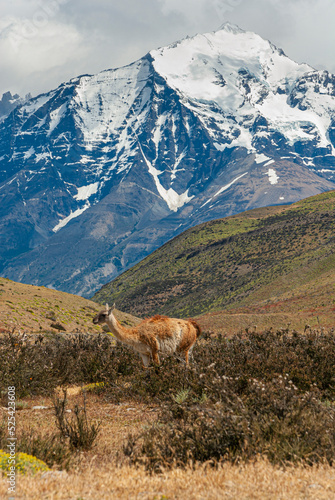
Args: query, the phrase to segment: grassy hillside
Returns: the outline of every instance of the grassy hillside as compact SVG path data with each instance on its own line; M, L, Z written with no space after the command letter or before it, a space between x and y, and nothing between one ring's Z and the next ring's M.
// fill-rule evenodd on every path
M100 305L81 297L46 288L18 283L0 277L0 332L15 329L30 333L54 332L58 331L69 332L100 332L102 327L93 325L92 318L100 309ZM132 325L139 321L130 315L120 312L116 312L121 323Z
M159 313L186 317L225 310L226 315L239 314L243 321L243 316L271 314L278 315L278 323L283 327L283 321L299 320L301 325L308 319L316 324L321 321L321 326L331 326L333 313L335 309L335 241L334 236L335 192L333 191L303 200L290 206L270 207L250 211L227 218L205 223L189 230L172 240L100 290L92 299L98 302L115 302L119 308L133 314L142 316ZM213 313L207 326L211 326Z

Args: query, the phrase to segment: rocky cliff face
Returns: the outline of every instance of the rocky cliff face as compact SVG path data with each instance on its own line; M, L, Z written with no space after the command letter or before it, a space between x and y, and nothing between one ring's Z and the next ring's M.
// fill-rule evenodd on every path
M297 64L269 42L227 23L218 31L185 39L170 46L152 51L140 60L124 68L106 71L93 76L81 76L14 109L0 125L0 221L1 275L20 281L44 285L89 296L102 285L183 230L198 223L260 206L291 203L305 197L335 188L335 77L325 71L317 71L305 64Z
M1 99L0 100L0 121L2 121L18 106L23 104L30 99L31 99L31 94L27 94L24 99L22 98L17 94L12 95L9 91L3 94Z

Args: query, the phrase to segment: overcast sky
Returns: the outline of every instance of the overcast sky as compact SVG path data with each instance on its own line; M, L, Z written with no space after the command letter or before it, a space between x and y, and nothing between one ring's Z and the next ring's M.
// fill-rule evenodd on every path
M34 95L55 88L61 83L81 74L91 74L106 69L125 65L141 57L152 49L166 45L186 36L213 31L228 20L246 30L254 31L283 49L288 56L299 62L306 62L317 68L330 70L335 73L335 0L11 0L0 0L0 95L7 90L23 95L30 92Z

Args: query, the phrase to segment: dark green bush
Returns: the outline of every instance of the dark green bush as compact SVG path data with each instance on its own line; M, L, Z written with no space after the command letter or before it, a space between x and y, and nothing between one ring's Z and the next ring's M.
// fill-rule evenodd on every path
M182 404L172 404L165 409L161 416L159 423L137 436L129 436L123 451L132 463L144 464L149 470L157 471L164 467L183 466L190 462L218 462L224 460L236 461L251 459L260 454L267 456L271 462L281 464L304 461L310 464L323 460L333 463L335 456L335 408L321 403L319 390L301 394L291 382L283 378L263 383L253 379L245 380L242 387L239 379L223 377L212 380L221 396L216 403L206 404L189 400Z
M335 400L335 336L333 330L327 333L309 332L305 335L290 334L285 330L277 332L251 333L244 335L237 335L229 339L222 336L200 340L194 350L194 359L190 369L186 369L184 363L173 357L164 358L160 366L153 366L147 371L143 370L137 356L125 347L119 346L117 353L118 363L130 364L131 368L120 380L122 381L118 386L112 383L105 388L111 398L121 399L123 393L125 398L131 397L149 401L171 401L180 390L189 390L189 398L201 398L205 393L214 402L220 400L220 386L212 383L214 377L238 377L237 391L241 392L246 381L251 378L268 383L281 375L292 382L300 392L308 391L315 386L319 389L321 398ZM106 373L106 381L117 382L118 378L110 379Z
M51 393L57 385L104 382L111 398L134 397L161 400L169 400L176 391L189 388L198 398L205 389L207 378L201 377L206 374L210 365L219 376L239 376L242 384L243 377L269 381L280 375L285 375L302 391L310 390L311 385L316 384L324 398L333 399L335 392L335 336L333 331L326 333L308 331L305 335L289 334L286 329L279 332L270 331L263 333L252 332L245 335L237 335L230 339L222 337L203 339L198 342L194 350L194 362L190 370L186 370L183 362L171 357L163 358L161 367L152 367L147 371L143 371L139 356L131 349L118 343L114 345L112 338L106 334L57 334L41 336L34 342L28 341L15 334L1 335L0 340L0 388L4 389L9 385L15 385L17 396L21 397L28 394Z
M158 425L137 436L130 436L124 450L132 463L144 463L149 470L157 470L164 466L183 465L189 462L251 459L258 454L266 455L273 463L290 463L302 460L310 464L324 459L332 464L335 456L335 362L335 341L334 332L308 332L305 336L283 330L279 332L253 333L244 336L239 334L231 339L220 337L200 341L195 350L193 367L187 370L180 364L167 360L159 367L151 371L142 385L143 398L148 395L166 403ZM133 391L139 395L141 382L138 378L133 385Z
M17 397L40 394L51 394L58 385L89 383L104 381L111 383L123 375L132 373L135 367L139 367L139 361L130 350L120 346L115 346L110 336L105 334L68 334L64 335L58 334L39 336L36 340L26 339L19 335L12 333L0 336L0 389L4 392L7 386L15 386Z
M309 331L302 335L295 333L289 334L286 329L276 332L270 331L263 333L252 332L245 335L237 335L230 339L219 337L202 343L195 352L195 359L199 368L207 366L210 362L215 363L215 371L220 375L244 377L271 381L275 376L284 375L289 379L302 391L309 390L314 383L319 388L323 396L333 398L335 394L335 365L333 361L335 357L335 336L334 331L326 332Z

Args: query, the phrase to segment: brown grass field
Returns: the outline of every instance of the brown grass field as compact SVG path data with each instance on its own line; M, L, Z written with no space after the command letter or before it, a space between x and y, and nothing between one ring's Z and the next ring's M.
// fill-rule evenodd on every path
M158 474L150 475L141 468L131 467L122 462L117 465L117 456L128 433L135 432L155 419L157 408L132 402L117 405L105 403L99 395L88 394L87 408L90 418L100 420L102 424L101 432L93 449L78 456L69 471L40 473L34 476L18 475L15 499L81 500L134 499L156 500L189 499L251 499L255 500L272 499L313 499L318 500L335 498L335 469L327 465L309 467L297 466L284 468L273 466L261 457L255 462L238 465L224 464L216 469L207 466L200 466L184 470L177 468ZM55 429L52 404L49 399L35 398L24 398L29 407L17 412L16 416L18 429L33 427L46 432ZM70 404L81 401L80 388L71 388L70 393ZM0 483L0 498L7 498L6 478L4 474ZM36 410L32 406L48 406L48 409ZM2 407L0 417L5 416L6 412Z
M92 320L93 316L102 308L96 303L81 297L39 286L39 287L15 282L0 277L0 330L11 330L15 329L27 333L41 333L59 330L51 325L61 325L64 332L74 332L97 333L102 331L100 326L93 325ZM125 313L118 313L118 319L125 324L132 325L139 321L138 319Z

